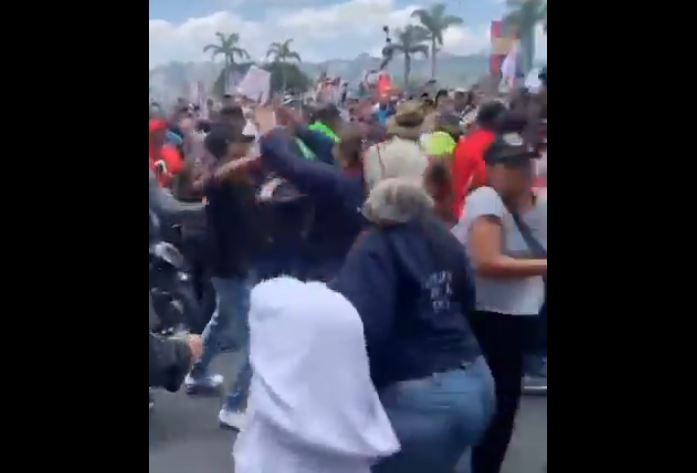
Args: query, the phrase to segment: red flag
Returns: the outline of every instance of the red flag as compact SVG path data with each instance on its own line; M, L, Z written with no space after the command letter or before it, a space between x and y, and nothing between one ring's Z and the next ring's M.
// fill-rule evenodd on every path
M380 96L389 95L392 90L392 85L390 77L388 74L381 74L378 78L377 87L377 91Z

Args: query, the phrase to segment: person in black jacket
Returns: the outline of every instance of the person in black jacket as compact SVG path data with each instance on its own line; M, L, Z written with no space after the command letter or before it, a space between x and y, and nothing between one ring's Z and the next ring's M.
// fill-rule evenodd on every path
M364 215L374 225L361 234L349 254L343 267L330 287L343 295L354 305L363 322L372 378L401 445L401 451L373 468L373 473L451 473L465 450L478 442L488 427L495 405L493 378L467 318L474 309L475 296L473 276L464 249L433 213L431 199L418 184L397 178L384 180L373 189L364 207Z
M243 419L251 373L248 358L248 323L249 297L253 278L252 271L263 240L257 206L254 186L244 165L254 161L246 157L255 137L243 135L241 123L217 124L206 137L204 141L205 148L216 161L203 187L206 201L207 236L206 250L216 295L216 310L203 332L203 355L185 380L186 392L193 394L218 391L224 381L221 375L208 373L209 364L223 349L235 348L242 352L245 360L236 380L219 415L220 425L239 429Z

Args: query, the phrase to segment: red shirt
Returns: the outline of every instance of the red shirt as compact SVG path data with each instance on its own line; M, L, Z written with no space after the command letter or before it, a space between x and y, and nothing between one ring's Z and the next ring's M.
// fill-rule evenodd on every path
M484 159L484 153L495 140L495 134L489 131L480 129L475 131L466 137L461 138L455 149L453 166L452 171L454 199L454 211L457 218L461 216L464 206L465 197L473 190L479 187L486 185L486 169Z
M171 184L174 177L183 171L185 166L182 158L179 152L176 148L169 145L164 145L161 149L150 149L150 166L157 177L159 182L162 187L167 187ZM161 164L157 166L158 161L164 163L164 172Z

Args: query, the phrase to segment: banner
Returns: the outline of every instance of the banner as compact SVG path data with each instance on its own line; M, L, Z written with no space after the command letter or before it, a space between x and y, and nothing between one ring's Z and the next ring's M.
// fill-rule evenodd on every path
M501 65L508 51L503 51L503 45L502 41L503 37L503 21L492 21L490 29L491 46L490 61L490 74L494 77L500 77L501 71Z
M514 47L517 42L515 38L507 34L505 30L505 26L503 21L492 21L490 31L491 44L490 61L490 74L494 77L500 77L502 64L505 59Z
M336 104L339 102L340 96L340 89L341 79L340 77L330 78L325 75L320 77L317 85L316 96L317 102L327 104L331 103Z
M232 95L236 91L238 86L241 82L243 78L243 74L237 70L230 70L226 76L225 81L224 93Z
M249 69L247 73L237 87L237 92L251 100L261 104L266 103L269 99L270 94L271 74L270 72L253 65Z

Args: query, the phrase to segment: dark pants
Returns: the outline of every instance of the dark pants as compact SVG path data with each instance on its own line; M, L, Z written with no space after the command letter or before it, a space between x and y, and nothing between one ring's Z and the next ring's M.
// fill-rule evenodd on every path
M521 395L521 379L523 375L523 364L524 354L530 350L532 334L536 329L537 316L516 316L487 312L475 312L471 318L471 323L493 376L495 382L496 402L496 412L487 432L478 446L472 452L472 473L499 473L513 432L515 416L518 408Z

